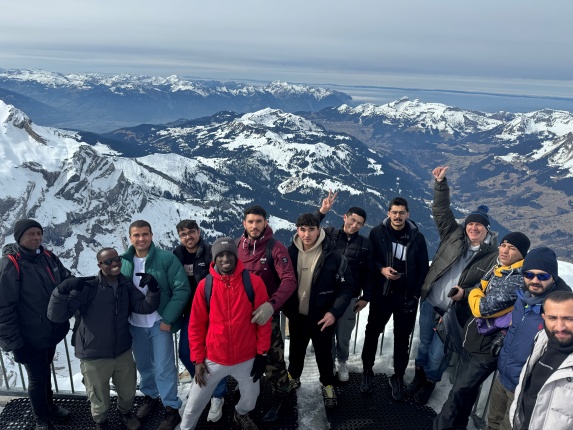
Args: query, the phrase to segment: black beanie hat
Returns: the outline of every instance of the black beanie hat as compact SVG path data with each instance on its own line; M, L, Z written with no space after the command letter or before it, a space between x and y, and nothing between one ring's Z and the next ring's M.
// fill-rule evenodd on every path
M221 253L227 251L233 253L238 260L238 253L237 246L235 242L232 238L228 237L221 237L214 242L211 249L212 253L213 260Z
M490 225L489 215L488 217L489 208L484 205L480 205L477 209L469 214L466 218L465 223L466 225L472 222L476 222L482 224L488 229Z
M14 229L14 237L17 243L18 243L23 234L29 229L35 227L39 228L43 234L43 229L41 225L37 221L30 219L21 219L16 222Z
M511 232L504 236L499 244L508 243L516 247L523 257L526 257L530 246L530 241L528 237L524 234L519 232Z
M550 274L553 276L553 280L556 281L558 277L558 265L556 253L548 247L541 247L531 250L528 254L525 259L522 267L522 271L535 270L540 270Z

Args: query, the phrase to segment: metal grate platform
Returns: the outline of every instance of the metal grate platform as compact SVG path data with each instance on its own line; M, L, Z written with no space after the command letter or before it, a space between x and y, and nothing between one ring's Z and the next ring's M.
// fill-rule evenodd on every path
M340 383L336 388L338 407L332 410L326 410L327 419L330 423L331 430L379 430L383 429L400 430L421 430L432 429L432 421L436 414L431 408L417 404L412 400L407 400L403 402L397 402L392 398L388 378L385 374L375 374L374 381L374 391L370 394L362 394L359 387L362 381L362 373L350 373L350 379L348 383Z
M31 411L28 398L17 398L8 403L0 415L0 430L34 430L35 424ZM94 423L90 411L90 404L86 397L77 396L73 398L55 399L55 403L69 410L72 416L69 422L56 424L59 430L89 430L94 428ZM225 399L222 418L216 423L207 423L206 419L209 408L208 404L195 429L228 430L240 429L233 419L234 407L236 403L234 391L236 384L234 379L228 378L228 393ZM289 398L289 402L282 407L280 420L273 424L264 424L264 429L279 430L297 429L298 425L298 416L296 394L293 393ZM261 381L261 391L255 409L249 414L257 424L262 427L262 417L270 409L272 402L272 386L264 377ZM142 423L142 430L155 430L163 418L163 407L157 407L152 412ZM125 428L120 424L118 413L116 409L116 398L112 396L111 401L109 419L111 428ZM136 397L134 404L134 412L143 402L143 397Z

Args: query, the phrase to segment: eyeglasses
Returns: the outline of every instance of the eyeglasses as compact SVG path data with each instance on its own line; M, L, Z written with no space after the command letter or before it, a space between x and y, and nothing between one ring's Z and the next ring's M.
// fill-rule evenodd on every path
M529 280L533 280L536 276L539 281L545 281L550 279L552 275L547 273L535 273L528 271L522 272L524 277Z
M115 257L100 261L99 263L105 265L110 265L114 262L121 262L122 258L123 257L117 256Z
M190 230L189 232L185 233L180 233L179 236L181 238L186 238L191 237L197 233L197 230Z

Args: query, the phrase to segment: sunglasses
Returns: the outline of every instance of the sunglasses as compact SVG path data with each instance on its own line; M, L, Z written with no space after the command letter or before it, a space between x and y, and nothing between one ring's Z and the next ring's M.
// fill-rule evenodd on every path
M529 280L533 280L536 276L539 281L545 281L550 279L552 275L547 273L535 273L527 271L523 272L524 277Z
M99 263L105 265L110 265L114 262L121 262L122 258L123 257L117 256L115 257L100 261Z

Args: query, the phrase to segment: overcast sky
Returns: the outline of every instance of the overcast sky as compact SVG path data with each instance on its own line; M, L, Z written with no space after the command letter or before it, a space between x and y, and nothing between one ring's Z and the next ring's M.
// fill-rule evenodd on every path
M224 80L281 80L316 84L369 85L390 87L458 90L573 98L573 59L570 34L573 2L569 0L546 2L540 0L452 1L381 1L293 0L282 2L270 0L187 1L107 0L27 0L22 2L4 1L0 7L0 68L39 68L62 73L81 72L124 73L167 76L173 75Z

